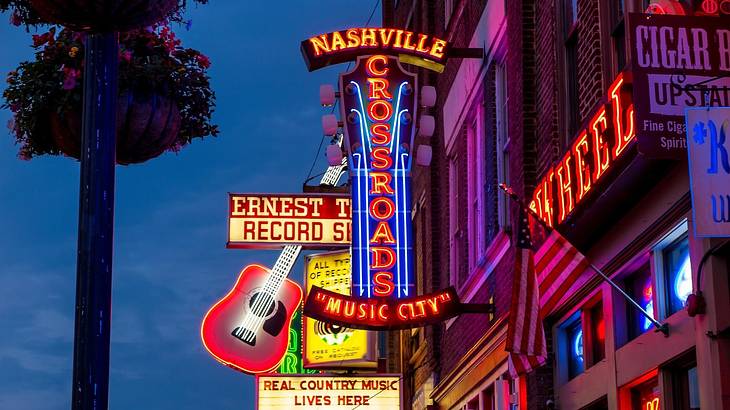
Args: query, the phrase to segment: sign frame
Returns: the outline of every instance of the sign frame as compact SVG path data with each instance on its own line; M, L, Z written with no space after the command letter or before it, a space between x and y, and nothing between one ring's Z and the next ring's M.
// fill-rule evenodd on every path
M726 99L725 104L713 105L717 107L730 105L730 95L712 97L709 92L719 93L723 87L730 87L730 61L722 61L718 31L730 27L730 18L726 17L668 15L636 13L629 13L628 21L634 89L634 102L636 109L636 134L639 152L648 158L685 160L687 148L685 110L689 108L701 108L705 100ZM662 37L661 30L669 27L669 41L679 43L678 33L685 33L688 46L686 60L694 67L671 68L663 67L665 60L672 60L674 65L679 65L683 59L676 44L670 44ZM645 40L638 39L637 31L642 27L648 27ZM644 49L640 60L639 51L641 40L652 48ZM704 38L705 44L696 45L697 38ZM659 89L662 93L664 101L660 101ZM702 30L702 36L693 30ZM728 64L725 70L721 69L724 64ZM656 112L662 108L665 112ZM656 29L652 35L651 28ZM695 105L688 106L689 101ZM667 58L670 52L675 53ZM646 61L642 65L639 60Z
M362 359L340 360L336 360L329 362L311 363L308 355L308 321L318 321L303 314L302 319L302 354L303 366L308 369L372 369L377 368L376 345L377 338L373 332L360 329L351 329L355 332L367 332L365 336L366 338L365 354ZM343 251L339 250L327 252L307 255L304 258L304 289L306 294L310 287L309 268L310 263L314 258L341 255L347 254L351 262L350 250ZM351 267L347 275L350 280L349 288L351 293Z
M363 379L370 378L398 378L399 409L404 410L403 383L403 375L394 373L380 373L368 374L346 375L342 375L330 373L318 373L320 374L302 375L268 374L257 374L255 380L255 409L259 410L259 379L263 377L268 378L295 378L299 376L302 378L317 378L324 377L345 379L354 377Z
M347 199L349 202L347 206L348 210L348 215L344 217L336 217L332 220L338 219L338 223L345 223L346 236L351 236L351 196L347 193L236 193L228 192L228 198L227 227L226 248L231 249L263 249L276 250L291 245L300 246L304 249L319 249L326 250L347 248L351 242L346 240L336 242L334 241L329 241L325 243L319 242L302 242L282 240L280 241L240 241L232 240L232 234L231 230L232 220L242 218L233 215L234 198L247 196L264 198L268 197L291 198L334 198L335 201ZM274 216L266 219L275 220ZM312 218L299 218L303 220ZM297 220L297 218L291 218L291 220Z
M717 125L721 128L714 133L720 133L727 129L728 133L726 138L730 136L730 107L707 107L703 108L689 108L685 110L687 129L687 148L689 181L692 205L693 228L695 237L702 238L730 238L730 217L725 222L726 232L713 231L709 228L714 227L708 219L708 215L716 224L714 207L709 207L709 201L705 198L711 193L713 204L716 196L709 191L716 186L713 180L707 184L701 183L695 187L698 177L697 173L704 171L704 178L708 179L709 170L705 169L706 161L699 162L697 157L706 152L699 152L699 145L708 145L712 146L713 142L697 142L693 136L694 127L690 128L690 117L706 111L706 120L711 122L713 115L724 116L720 111L725 111L724 117L725 122ZM720 194L719 203L721 201L720 212L725 211L726 215L730 215L730 170L722 175L723 162L722 157L718 160L715 156L719 168L715 171L720 171L720 175L714 178L720 179L725 178L725 198ZM726 154L730 147L730 138L725 140L723 149ZM712 139L717 138L717 134L713 136L711 130L705 129L707 138ZM701 207L702 220L698 220L697 209ZM728 123L728 127L724 127L724 123ZM702 193L698 192L702 185ZM715 228L721 230L722 226ZM717 184L722 187L722 182ZM699 119L693 122L698 123ZM726 217L720 214L721 218Z

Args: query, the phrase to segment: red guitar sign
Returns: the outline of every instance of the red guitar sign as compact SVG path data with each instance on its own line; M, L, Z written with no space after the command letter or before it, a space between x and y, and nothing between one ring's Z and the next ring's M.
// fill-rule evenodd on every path
M294 282L285 278L301 249L299 246L287 246L271 271L260 265L250 265L243 269L236 283L229 293L209 310L204 319L201 328L201 336L205 347L217 360L226 365L247 373L256 373L267 372L277 367L286 352L288 341L290 321L302 301L302 289Z
M249 265L242 270L235 284L228 294L211 307L204 318L201 327L201 338L204 346L213 357L220 362L239 371L252 374L268 372L277 367L285 355L289 341L289 328L293 317L301 303L303 291L296 283L286 278L302 249L299 245L285 246L271 271L260 265ZM328 185L335 185L346 168L346 158L341 165L329 167L320 183Z

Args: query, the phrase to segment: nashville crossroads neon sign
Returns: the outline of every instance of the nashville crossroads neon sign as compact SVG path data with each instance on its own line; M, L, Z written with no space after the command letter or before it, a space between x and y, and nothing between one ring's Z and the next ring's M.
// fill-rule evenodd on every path
M449 45L446 41L430 35L393 28L351 28L346 30L342 30L311 37L301 42L301 50L308 68L311 71L333 64L354 60L358 56L377 54L402 55L407 55L427 60L439 65L445 64Z
M587 127L581 130L571 147L558 164L550 168L537 185L529 206L547 225L552 226L560 224L568 218L579 203L585 199L604 178L614 164L635 142L636 136L634 107L631 97L630 79L622 72L609 88L608 103L600 106L588 123Z
M340 75L342 117L346 119L344 128L351 156L352 196L352 259L353 295L360 297L391 297L402 298L415 295L413 272L410 183L411 153L415 133L416 103L416 76L403 70L395 57L375 55L359 58L353 71Z
M450 287L435 293L404 299L361 298L340 294L314 286L309 293L304 308L305 315L325 322L356 329L366 329L375 330L412 328L440 322L463 313L466 309L461 303L454 288Z

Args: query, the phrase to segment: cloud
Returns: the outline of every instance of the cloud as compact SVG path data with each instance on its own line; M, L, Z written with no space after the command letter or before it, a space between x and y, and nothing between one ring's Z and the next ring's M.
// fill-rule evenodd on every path
M22 368L28 371L40 373L51 374L68 373L70 370L71 358L65 354L54 354L38 349L33 350L19 347L5 347L0 350L0 360L8 360L16 362Z
M57 389L39 388L4 391L0 395L0 409L42 410L61 409L66 409L70 407L70 400L71 388L66 389Z

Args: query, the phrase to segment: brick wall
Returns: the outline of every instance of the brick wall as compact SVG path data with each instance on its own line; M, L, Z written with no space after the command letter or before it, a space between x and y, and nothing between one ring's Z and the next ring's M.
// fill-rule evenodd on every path
M537 135L538 146L542 148L537 153L537 171L538 175L544 174L550 166L559 159L561 148L559 133L559 118L558 111L559 87L562 87L562 78L558 75L557 60L564 52L559 48L562 40L562 35L558 39L558 24L557 15L558 5L556 0L543 0L536 3L535 18L535 28L536 32L535 49L539 51L535 55L536 71L535 83L536 87L536 113L540 131Z
M601 48L599 24L599 0L578 0L578 59L579 99L580 117L582 121L587 120L596 104L602 95L602 75Z

